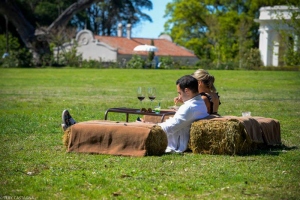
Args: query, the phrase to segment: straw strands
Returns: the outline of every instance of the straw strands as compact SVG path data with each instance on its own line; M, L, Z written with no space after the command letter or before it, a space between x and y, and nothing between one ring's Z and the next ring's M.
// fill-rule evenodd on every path
M211 120L200 120L193 123L190 130L190 138L189 147L193 153L204 154L225 154L229 155L242 154L249 153L254 150L251 140L249 136L246 132L243 125L238 120L234 119L230 119L225 121Z
M151 129L151 130L146 141L146 153L148 156L155 155L161 155L165 153L165 150L167 146L167 137L163 130L162 130L160 126L153 126Z
M63 144L67 149L69 142L70 135L71 133L71 128L70 127L68 128L64 131L64 134L62 138L63 138Z

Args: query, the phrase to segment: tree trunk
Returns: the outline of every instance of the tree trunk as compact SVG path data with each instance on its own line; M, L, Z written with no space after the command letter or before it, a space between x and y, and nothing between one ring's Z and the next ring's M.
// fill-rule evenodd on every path
M18 8L13 0L8 0L10 1L4 0L0 0L0 13L7 16L8 20L12 23L17 30L22 40L26 46L26 47L31 48L31 43L34 38L34 35L35 29L24 17L20 9Z
M12 23L17 30L22 40L27 48L30 49L33 55L34 61L35 64L40 65L42 61L41 60L41 56L46 55L51 53L50 51L49 44L47 39L49 34L52 30L56 30L62 28L64 28L75 13L90 6L92 3L97 2L104 1L102 0L78 0L67 8L46 30L40 30L35 27L26 19L24 17L21 10L18 7L14 0L0 0L0 13L7 16L8 20Z

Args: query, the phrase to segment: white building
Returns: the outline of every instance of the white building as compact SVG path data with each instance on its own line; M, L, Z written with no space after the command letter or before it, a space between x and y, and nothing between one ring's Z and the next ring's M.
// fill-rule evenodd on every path
M295 11L299 13L299 8L292 7L286 6L276 6L272 7L264 7L260 8L260 14L259 19L254 20L260 24L259 30L260 34L259 41L259 48L261 55L262 60L265 66L278 66L283 64L283 58L286 48L286 43L289 39L280 33L283 31L287 31L293 33L294 29L290 26L288 22L290 22L292 14ZM292 40L295 47L297 47L298 37L297 35L293 34ZM296 48L293 50L297 50Z
M122 36L122 27L120 24L118 28L118 36L104 36L94 35L91 31L87 30L82 30L77 33L75 40L69 43L65 43L62 47L54 48L54 55L59 51L65 50L68 51L75 45L78 54L82 55L83 60L100 60L103 62L117 62L122 63L130 60L133 55L138 55L145 59L148 57L148 52L136 52L132 50L137 46L146 44L151 45L151 39L154 43L154 46L158 47L158 52L155 52L156 57L164 57L171 56L174 61L179 61L190 64L194 64L199 60L193 52L187 49L172 42L171 38L166 36L167 35L162 35L158 38L154 39L146 38L131 38L131 27L129 24L125 27L127 28L126 37Z

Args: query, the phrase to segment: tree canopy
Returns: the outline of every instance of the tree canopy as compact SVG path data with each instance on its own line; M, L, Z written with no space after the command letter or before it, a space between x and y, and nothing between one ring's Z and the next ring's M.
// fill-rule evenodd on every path
M145 9L152 10L152 5L151 1L147 0L106 0L93 4L92 6L86 9L86 10L75 15L71 23L77 27L77 28L82 29L85 27L90 30L95 34L102 35L113 36L117 35L117 28L119 23L123 23L123 33L126 29L124 24L131 24L133 28L142 21L148 21L152 22L151 17L142 12L141 9Z
M130 23L134 26L144 20L152 21L150 17L141 11L141 8L152 9L152 4L150 0L63 0L45 0L41 1L37 0L0 0L0 13L8 19L10 24L9 28L12 34L17 34L27 48L31 50L38 65L41 56L51 54L49 44L54 38L66 33L65 29L68 27L76 27L76 29L90 28L95 34L106 35L114 35L117 31L117 23ZM0 18L1 22L0 23L1 26L0 31L4 32L4 20Z
M228 0L191 0L187 1L183 0L173 0L173 2L167 4L165 15L168 19L165 25L165 32L171 35L173 41L194 51L197 56L202 60L208 60L213 62L218 65L221 63L239 62L243 62L244 56L253 48L257 48L259 35L258 32L259 24L255 23L254 19L259 17L259 8L265 6L286 5L288 1L282 0L238 0L234 1ZM295 5L299 4L297 0L291 0L288 5Z

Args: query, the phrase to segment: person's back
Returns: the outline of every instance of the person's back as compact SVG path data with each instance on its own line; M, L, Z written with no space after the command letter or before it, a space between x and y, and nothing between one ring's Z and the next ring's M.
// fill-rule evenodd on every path
M207 112L210 114L218 114L218 109L220 104L221 104L218 93L213 92L209 92L205 93L206 92L200 92L200 94L205 103L207 108Z
M198 80L198 90L205 102L209 114L217 114L220 103L220 98L218 94L214 85L215 78L211 75L205 70L201 69L198 69L191 75Z
M219 105L221 104L220 99L220 95L219 97L218 93L212 92L210 94L212 98L213 104L213 110L211 114L218 114Z

